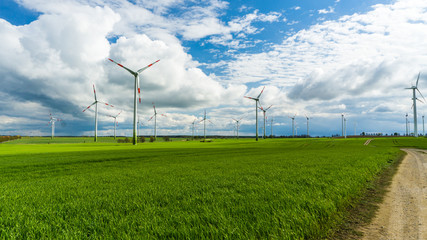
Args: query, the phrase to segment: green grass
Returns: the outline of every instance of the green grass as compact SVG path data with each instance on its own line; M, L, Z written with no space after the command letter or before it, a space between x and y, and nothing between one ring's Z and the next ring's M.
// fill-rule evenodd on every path
M252 239L264 238L283 239L316 239L328 237L342 221L346 214L346 210L364 191L370 181L402 154L396 146L427 146L426 139L399 138L395 139L376 139L368 146L363 146L365 139L270 139L256 142L252 139L230 140L215 140L209 144L195 141L184 141L145 143L137 145L110 143L82 143L82 139L63 138L60 144L29 144L32 140L24 139L0 145L0 238L71 238L112 239L135 238L139 239L178 238L194 239L203 238ZM66 144L71 141L78 143Z

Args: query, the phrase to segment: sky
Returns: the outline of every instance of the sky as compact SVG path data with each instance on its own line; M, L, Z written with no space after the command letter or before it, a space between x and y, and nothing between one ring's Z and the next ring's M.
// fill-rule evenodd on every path
M117 135L132 136L134 77L122 68L109 61L110 58L133 70L137 70L159 59L161 60L140 74L142 104L138 104L139 134L153 135L153 103L159 113L167 116L157 116L157 134L162 135L191 135L194 120L196 135L203 135L203 114L206 109L208 120L207 135L236 135L236 125L233 119L241 119L239 135L255 136L255 102L243 96L256 97L266 87L259 100L264 108L273 105L267 112L267 135L271 134L271 123L275 136L288 136L292 134L292 122L291 117L295 116L296 134L306 134L308 115L310 136L329 136L341 133L341 113L347 117L347 135L366 133L405 134L406 113L413 131L412 90L405 89L414 85L420 72L418 89L427 97L427 44L427 0L290 0L284 1L262 0L234 1L212 0L83 0L1 0L0 5L0 114L0 135L50 136L49 114L62 120L55 125L55 136L89 136L94 134L94 112L92 107L86 112L81 111L94 102L93 85L95 85L98 99L114 106L99 105L98 135L103 136L113 135L114 121L109 115L120 114L118 118ZM422 117L426 109L426 103L417 102L419 132L423 132ZM259 110L260 135L263 130L263 115ZM418 99L425 102L419 94Z

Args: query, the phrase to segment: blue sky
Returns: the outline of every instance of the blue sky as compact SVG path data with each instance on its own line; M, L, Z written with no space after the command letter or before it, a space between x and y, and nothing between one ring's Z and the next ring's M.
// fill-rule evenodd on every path
M274 118L274 135L288 135L292 133L290 116L296 115L298 134L306 131L305 114L311 117L310 135L328 136L341 133L341 112L347 116L348 133L363 132L404 133L406 112L413 123L411 92L403 89L415 82L417 74L421 71L420 90L427 86L426 67L427 49L423 42L426 37L427 3L421 0L374 0L278 1L164 0L158 1L136 0L130 1L92 0L86 1L6 0L0 2L0 34L4 42L0 47L1 100L0 115L3 120L0 124L0 134L39 135L50 135L49 112L63 120L56 128L56 135L93 135L93 111L81 112L93 101L92 84L96 85L98 98L116 106L112 108L100 107L99 135L112 135L113 127L111 116L120 112L118 134L131 136L132 130L132 76L106 59L111 58L133 69L138 69L158 59L159 63L148 69L141 75L142 101L138 113L143 124L141 134L152 134L152 122L146 121L152 116L152 101L167 117L159 119L159 134L190 134L193 119L201 120L205 108L213 124L209 126L209 134L234 135L232 118L242 118L240 135L253 135L255 130L255 111L253 102L242 96L255 96L266 86L260 102L265 106L274 105L267 113L268 119ZM425 103L418 105L419 123L424 112ZM200 123L197 127L200 134L203 128Z

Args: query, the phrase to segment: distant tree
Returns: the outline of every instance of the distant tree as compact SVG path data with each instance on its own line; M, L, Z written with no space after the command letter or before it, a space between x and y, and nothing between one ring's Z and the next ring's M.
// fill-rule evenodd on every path
M171 141L169 137L168 136L164 136L163 139L166 143L167 142Z
M139 138L139 142L144 143L146 140L144 136L142 136Z
M150 142L154 142L155 140L156 139L152 136L150 136Z

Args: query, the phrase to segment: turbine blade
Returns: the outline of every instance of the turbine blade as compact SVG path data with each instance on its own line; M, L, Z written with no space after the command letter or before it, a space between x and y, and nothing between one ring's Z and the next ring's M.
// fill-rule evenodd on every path
M137 73L133 71L119 63L114 61L115 60L113 60L109 58L107 59L114 63L123 68L132 74L132 75L136 76L137 74Z
M262 90L258 96L257 99L259 99L263 92L265 88L265 85Z
M152 119L155 115L154 115L147 121L151 121Z
M141 93L140 88L139 77L137 77L137 86L139 98L139 103L141 103Z
M267 109L264 110L266 111L272 107L274 105L270 105Z
M420 92L418 88L416 88L420 95L423 97L424 101L426 101L424 97L421 92Z
M244 98L252 99L253 100L257 100L255 98L244 96Z
M92 106L97 103L96 101L94 102L82 111L83 112L84 112Z
M420 78L420 73L419 71L418 77L416 83L416 88L418 86L419 76Z
M162 116L167 117L165 114L159 114Z
M152 102L155 115L156 114L157 114L154 102Z
M93 87L95 102L97 100L96 93L95 86L93 83Z
M150 64L145 67L142 68L137 71L137 73L140 73L146 69L150 67L156 63L160 61L160 59Z
M107 106L114 107L114 106L108 103L99 101L98 102L105 104Z

